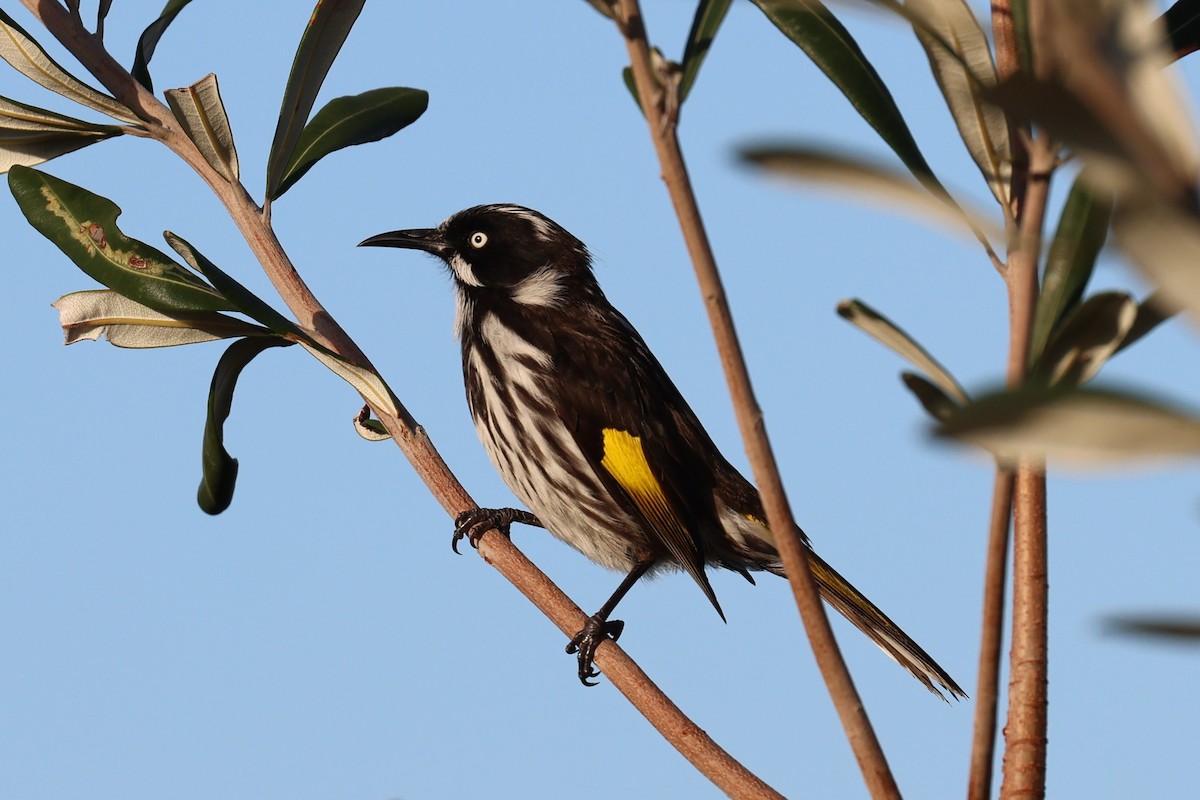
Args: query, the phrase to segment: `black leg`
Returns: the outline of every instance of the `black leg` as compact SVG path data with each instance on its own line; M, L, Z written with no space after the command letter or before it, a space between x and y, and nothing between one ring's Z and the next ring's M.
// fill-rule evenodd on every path
M574 636L566 648L568 654L578 654L578 675L582 683L587 686L598 685L589 679L597 677L599 673L594 666L594 655L600 644L607 639L617 641L624 627L624 622L619 620L608 621L608 618L620 601L632 587L649 569L656 561L652 559L637 563L598 612L590 617L585 627Z
M455 529L452 539L452 549L458 554L458 542L465 537L473 547L477 548L479 540L488 530L496 530L506 537L510 535L510 526L514 521L540 527L544 527L534 514L524 510L508 508L495 509L475 508L461 513L455 520Z

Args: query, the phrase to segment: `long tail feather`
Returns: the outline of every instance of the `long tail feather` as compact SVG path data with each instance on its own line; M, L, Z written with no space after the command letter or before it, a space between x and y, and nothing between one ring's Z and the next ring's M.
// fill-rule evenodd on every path
M963 698L967 695L946 672L914 641L877 607L819 556L809 549L808 555L811 571L818 585L822 598L863 632L888 655L907 670L932 692L945 699L938 686L956 698Z

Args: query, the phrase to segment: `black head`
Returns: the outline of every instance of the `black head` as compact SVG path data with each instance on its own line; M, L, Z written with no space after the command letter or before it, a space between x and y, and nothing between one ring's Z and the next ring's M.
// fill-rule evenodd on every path
M436 228L392 231L367 238L359 246L385 246L421 250L436 255L448 265L460 290L506 295L517 301L537 305L550 305L568 288L594 285L588 253L584 244L552 220L536 211L518 205L498 204L472 207L453 215Z

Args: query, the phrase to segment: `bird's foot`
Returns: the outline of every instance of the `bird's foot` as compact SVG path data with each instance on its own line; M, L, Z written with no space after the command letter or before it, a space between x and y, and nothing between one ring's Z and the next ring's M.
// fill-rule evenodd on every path
M600 676L593 663L596 650L605 640L617 641L624 628L624 622L620 620L607 621L598 615L590 617L587 624L571 640L566 649L567 654L577 654L579 679L586 686L596 686L596 682L589 679Z
M475 508L463 512L455 519L455 529L452 538L452 549L459 554L458 542L465 537L473 548L477 548L480 539L488 530L495 530L507 537L510 536L510 526L514 521L541 527L541 523L534 514L524 510L509 508L493 509Z

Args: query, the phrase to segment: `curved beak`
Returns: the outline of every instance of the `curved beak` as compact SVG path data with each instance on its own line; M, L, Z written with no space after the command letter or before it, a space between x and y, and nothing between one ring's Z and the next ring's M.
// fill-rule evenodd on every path
M392 247L419 250L440 256L448 252L448 246L438 228L426 229L398 230L374 235L360 242L358 246Z

